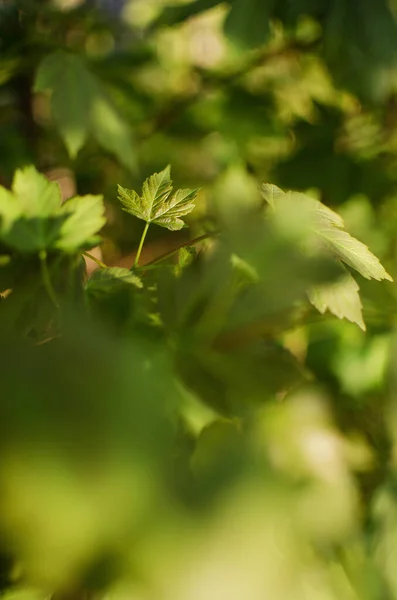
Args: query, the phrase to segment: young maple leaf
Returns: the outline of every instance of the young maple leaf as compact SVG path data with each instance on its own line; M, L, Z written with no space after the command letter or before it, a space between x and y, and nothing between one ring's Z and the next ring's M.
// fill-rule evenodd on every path
M148 224L153 223L173 231L182 229L185 225L184 221L180 218L191 212L195 206L194 201L198 193L199 189L181 189L173 193L172 182L170 175L170 166L167 166L163 171L154 174L145 180L142 189L142 195L140 196L133 190L126 189L119 185L118 188L118 198L123 206L123 210L136 217L143 220Z

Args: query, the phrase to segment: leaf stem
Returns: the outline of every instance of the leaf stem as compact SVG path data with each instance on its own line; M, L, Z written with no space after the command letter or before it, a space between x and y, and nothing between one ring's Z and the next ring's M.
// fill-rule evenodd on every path
M147 233L150 223L146 222L140 241L135 258L134 265L136 268L138 265L144 243Z
M109 267L104 263L88 252L85 251L84 250L83 255L90 259L94 262L101 268L104 269Z
M47 258L47 254L45 250L41 250L39 254L40 263L41 267L42 280L47 293L56 308L59 309L59 304L55 290L52 284L50 274L48 268Z

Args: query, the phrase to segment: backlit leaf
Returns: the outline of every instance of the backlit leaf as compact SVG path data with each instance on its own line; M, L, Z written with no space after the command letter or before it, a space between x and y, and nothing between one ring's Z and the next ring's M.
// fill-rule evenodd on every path
M130 214L149 223L154 223L171 230L178 230L184 228L184 223L181 218L192 211L194 207L194 201L198 191L197 189L193 190L188 189L178 190L172 194L172 181L170 177L170 168L168 165L164 170L151 176L144 182L142 190L142 196L140 196L133 190L129 190L122 187L118 186L119 199L123 205L123 209Z
M363 319L362 312L362 306L359 294L359 287L357 283L349 272L345 269L345 273L342 278L335 282L325 285L313 287L308 293L309 300L322 315L328 310L340 319L344 318L356 324L362 329L366 329Z
M66 252L73 252L82 247L86 247L87 243L91 246L99 240L96 239L91 242L92 238L97 235L99 231L105 223L104 210L104 206L102 196L87 195L82 197L77 196L65 202L62 208L62 213L67 217L61 228L59 240L57 240L56 247Z
M323 237L329 245L331 249L339 258L359 272L364 277L368 279L373 279L380 280L385 279L392 281L391 277L385 270L375 255L373 255L365 245L351 236L346 232L340 229L327 227L318 230L318 234Z
M336 257L356 270L365 278L380 280L385 279L392 281L391 277L386 271L376 256L361 242L351 236L343 229L344 225L343 220L339 215L320 202L300 193L292 192L284 193L275 186L267 184L262 186L263 197L276 211L282 208L286 202L293 202L302 207L310 218L312 231L316 236L320 245L331 251Z
M12 186L12 190L24 215L30 217L43 217L56 213L61 205L61 194L59 184L49 180L42 174L37 171L32 165L16 171Z

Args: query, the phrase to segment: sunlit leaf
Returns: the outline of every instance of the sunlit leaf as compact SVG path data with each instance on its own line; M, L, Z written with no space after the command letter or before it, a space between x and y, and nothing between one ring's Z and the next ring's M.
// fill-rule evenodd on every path
M391 277L386 271L376 256L361 242L351 236L343 230L344 224L342 218L336 213L320 202L305 195L294 192L283 193L280 189L266 183L262 188L263 196L276 211L283 206L284 201L293 201L303 208L312 222L312 229L321 245L326 248L338 258L359 272L364 278L380 280L385 279L392 281Z
M329 227L318 228L318 234L325 239L333 252L342 260L360 273L364 277L368 279L374 279L379 280L386 279L392 282L392 277L388 274L376 256L372 254L365 245L351 236L346 232L340 229Z
M326 285L313 287L308 293L309 300L317 309L322 315L328 310L340 319L344 318L356 324L362 329L366 329L363 319L362 312L362 307L359 292L359 286L349 272L345 268L345 273L342 278L333 283Z
M57 240L56 247L67 252L73 252L89 243L95 243L90 240L98 234L105 222L103 198L100 196L87 195L82 197L78 196L73 198L64 203L62 207L62 213L66 218L61 228L59 239Z
M118 186L119 199L123 205L123 209L130 214L149 223L154 223L170 230L177 230L182 229L185 225L181 218L191 212L195 206L194 203L198 190L178 190L172 194L172 181L170 177L170 168L168 165L164 170L151 176L144 182L141 197L134 191Z

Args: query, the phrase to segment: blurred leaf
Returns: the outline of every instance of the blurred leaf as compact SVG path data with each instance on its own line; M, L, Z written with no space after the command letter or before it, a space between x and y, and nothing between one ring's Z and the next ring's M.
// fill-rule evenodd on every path
M123 206L123 210L145 221L149 224L154 223L171 230L181 230L185 225L180 217L184 216L192 211L194 207L194 200L197 194L198 190L177 190L172 196L172 182L170 178L170 168L169 166L161 172L154 174L144 181L141 198L134 190L128 190L118 185L119 199Z
M306 380L309 375L291 353L280 345L272 341L258 340L253 341L241 340L239 346L225 345L221 351L206 347L195 349L191 352L188 347L181 346L181 353L177 358L178 369L186 385L196 393L203 403L207 403L219 413L229 417L247 415L256 407L273 398L275 394L284 393Z
M330 249L335 256L356 270L365 278L380 280L385 279L392 281L391 277L380 263L377 257L373 255L365 245L352 237L342 229L344 223L340 216L320 202L302 194L292 192L282 195L279 189L274 190L266 183L262 188L264 198L272 204L276 211L284 205L285 201L300 203L312 222L313 230L319 241L324 247Z
M275 0L233 0L230 11L225 22L225 32L231 39L248 48L255 48L266 43L270 31L269 24L275 4Z
M357 324L362 330L366 329L363 319L362 312L362 307L359 292L359 286L348 271L344 269L345 273L342 278L335 282L327 285L314 287L308 293L309 300L317 309L322 315L328 310L340 319L345 318L350 321Z
M347 200L350 196L360 193L367 195L374 201L379 200L392 189L392 182L388 172L384 169L381 159L377 155L367 158L358 156L341 135L346 126L346 115L341 108L316 101L314 105L314 120L301 119L296 122L293 129L293 134L295 141L293 149L284 159L277 161L274 171L274 178L285 188L303 191L312 188L318 188L326 198L330 198L334 204L339 204ZM356 134L359 140L362 136L362 129L358 126ZM338 172L338 177L333 176ZM309 163L311 168L307 169Z
M10 191L0 185L0 208L1 230L3 232L9 230L13 223L20 217L22 212L22 208L16 200L14 195Z
M35 90L42 93L48 89L52 90L52 105L53 115L71 157L75 158L78 152L84 144L87 138L90 126L91 110L93 101L99 92L98 83L78 56L63 52L56 52L49 55L41 62L36 75Z
M93 241L91 241L105 223L104 208L103 200L102 196L96 196L89 195L85 196L77 196L65 202L62 206L61 212L64 217L64 221L61 228L59 238L56 243L56 247L66 252L74 252L87 244L92 244L98 242L97 238Z
M116 155L122 165L131 170L135 169L136 165L136 156L132 141L131 133L127 123L118 113L107 98L102 94L98 94L93 98L91 107L90 118L92 133L100 145Z
M6 233L1 234L2 241L8 246L22 253L34 253L51 248L55 244L65 220L64 215L57 215L46 217L37 217L27 218L23 216L16 220Z
M364 4L358 1L334 0L327 6L327 14L324 24L324 56L338 82L357 93L366 99L377 102L384 100L390 92L395 90L396 82L394 71L397 66L397 25L395 16L386 0L367 0Z
M1 220L0 237L7 246L24 253L36 252L51 247L59 233L60 228L64 219L60 213L61 199L59 184L50 181L33 167L27 167L16 171L12 186L12 193L0 187L0 216Z
M221 3L222 0L194 0L194 1L183 5L177 4L173 5L170 3L164 7L159 17L155 20L155 25L159 26L164 25L173 25L181 22L193 16L209 9Z
M387 273L377 258L369 250L366 246L351 236L346 231L332 227L325 226L318 230L319 235L325 239L334 253L344 262L359 272L364 277L368 279L374 279L378 280L386 279L392 282L392 277Z
M98 295L116 292L123 288L131 285L137 288L142 288L142 283L140 279L129 270L121 267L110 267L105 269L97 269L88 280L86 286L87 291L91 294Z
M194 260L197 255L197 249L192 246L186 246L188 247L183 247L179 249L178 256L178 263L176 267L176 274L179 275L183 270L186 267Z
M81 58L74 54L58 51L45 57L40 65L36 75L35 90L40 91L52 90L52 105L53 115L62 136L67 146L70 156L74 159L85 142L90 131L102 146L116 155L122 164L131 169L135 167L135 154L133 149L131 136L128 125L117 112L106 96L100 82L87 68Z
M28 217L45 217L49 215L53 215L58 211L61 204L61 194L59 184L48 180L44 175L40 173L32 166L17 170L13 180L12 189L21 207L23 214Z

